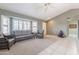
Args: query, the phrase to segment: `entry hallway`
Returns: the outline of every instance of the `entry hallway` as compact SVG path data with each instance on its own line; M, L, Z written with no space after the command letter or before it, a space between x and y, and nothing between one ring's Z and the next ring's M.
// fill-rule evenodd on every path
M43 39L32 39L19 42L18 42L14 45L12 46L10 50L4 49L6 50L0 50L0 54L3 55L77 55L78 53L78 39L74 38L60 38L56 36L52 36L48 35Z

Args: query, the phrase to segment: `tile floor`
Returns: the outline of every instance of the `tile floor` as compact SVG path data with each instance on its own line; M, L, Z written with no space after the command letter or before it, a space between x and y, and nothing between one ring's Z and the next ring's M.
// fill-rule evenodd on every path
M76 38L68 37L70 38L61 38L63 39L59 38L58 37L59 41L58 39L54 44L52 44L47 48L39 53L37 54L40 55L77 55L78 53L78 48L76 42L77 44L78 39Z

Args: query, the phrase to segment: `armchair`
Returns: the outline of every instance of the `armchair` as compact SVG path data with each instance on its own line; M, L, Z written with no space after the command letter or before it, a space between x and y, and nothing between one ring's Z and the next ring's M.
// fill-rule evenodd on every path
M44 31L42 30L38 30L37 35L36 33L36 38L44 38Z
M9 50L11 46L15 43L15 39L13 37L4 35L1 33L0 34L0 49L6 49L7 48Z

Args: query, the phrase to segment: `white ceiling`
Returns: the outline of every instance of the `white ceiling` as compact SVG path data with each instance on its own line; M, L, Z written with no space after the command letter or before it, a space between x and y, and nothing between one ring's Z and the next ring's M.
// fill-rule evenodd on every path
M30 16L44 20L47 20L52 18L63 13L64 12L69 11L67 10L79 8L79 4L75 3L76 4L72 3L53 3L49 4L46 8L44 5L44 3L0 3L0 8L3 9L15 12L19 13Z

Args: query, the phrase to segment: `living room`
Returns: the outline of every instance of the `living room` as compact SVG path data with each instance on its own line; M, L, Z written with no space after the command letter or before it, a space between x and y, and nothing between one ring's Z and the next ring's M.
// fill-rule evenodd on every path
M78 55L79 53L78 48L79 50L78 39L79 35L78 31L79 33L79 3L0 3L0 55Z

